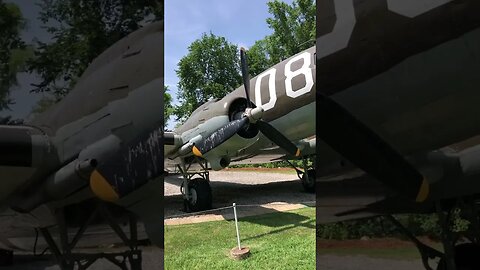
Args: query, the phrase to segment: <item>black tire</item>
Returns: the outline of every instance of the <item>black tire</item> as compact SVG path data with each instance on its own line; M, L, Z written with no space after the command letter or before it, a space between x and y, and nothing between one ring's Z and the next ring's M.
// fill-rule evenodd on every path
M455 254L455 260L456 270L475 270L480 269L480 260L477 258L480 254L480 245L472 243L466 243L462 244L456 245L454 250ZM437 270L446 270L446 264L443 258L439 262L438 267L437 265Z
M187 205L187 210L190 212L194 212L206 210L211 209L212 203L212 193L210 185L208 181L202 178L196 178L189 181L188 185L192 198L185 202Z
M13 251L8 250L0 249L0 266L11 266L13 263Z
M300 178L303 187L306 192L311 193L315 193L316 175L315 170L313 169L311 169L307 171L308 177L308 181L306 178L307 175L305 173L303 174L301 180Z

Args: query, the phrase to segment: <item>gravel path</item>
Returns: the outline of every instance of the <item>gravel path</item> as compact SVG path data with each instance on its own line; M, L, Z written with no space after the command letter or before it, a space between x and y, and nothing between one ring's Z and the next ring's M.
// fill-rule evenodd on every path
M294 209L302 207L301 203L308 202L313 202L309 205L314 206L315 194L311 194L304 192L300 182L296 174L279 173L269 172L235 171L224 170L217 172L210 172L210 178L213 195L213 208L218 208L231 206L234 202L238 205L260 205L255 207L239 207L239 216L254 215L274 211L282 211ZM182 176L176 175L167 177L165 184L165 216L167 219L173 216L185 214L183 211L183 199L179 190L182 180ZM214 215L205 216L199 221L226 219L230 218L231 209L228 210L215 212ZM198 216L192 218L195 220Z
M20 255L14 257L14 265L7 267L0 267L0 269L17 270L60 270L60 267L56 263L52 256L34 257L30 255ZM158 248L154 247L147 247L143 249L142 256L143 260L142 262L143 270L158 270L163 269L163 249ZM89 270L118 270L119 268L108 261L103 259L97 261L91 266L90 266ZM105 252L109 251L103 250Z
M344 256L326 255L317 256L316 268L320 270L366 270L377 269L400 270L423 270L425 269L422 264L420 260L396 260L386 259L372 258L365 256Z

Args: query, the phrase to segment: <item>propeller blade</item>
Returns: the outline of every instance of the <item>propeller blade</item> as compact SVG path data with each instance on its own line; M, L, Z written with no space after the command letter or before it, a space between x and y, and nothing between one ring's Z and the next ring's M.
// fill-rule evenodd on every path
M114 202L139 188L150 180L156 178L164 173L163 158L163 146L162 133L161 129L157 129L150 132L147 132L132 142L118 150L111 158L99 163L95 170L90 174L90 187L94 194L102 200Z
M260 120L256 122L257 126L262 133L273 142L285 150L290 154L294 156L300 156L300 150L289 140L282 134L272 126L266 122ZM247 59L246 50L242 47L240 51L242 76L247 100L248 99L247 108L250 108L252 103L249 96L250 88Z
M281 133L271 125L263 120L258 120L256 124L260 131L271 141L289 153L290 155L298 157L301 155L300 149Z
M247 61L247 57L245 49L242 47L240 51L241 65L242 77L245 91L247 102L247 108L250 108L251 106L251 100L249 95L250 91L250 81L248 67Z
M246 125L249 121L247 117L244 117L241 119L230 122L213 133L209 136L204 139L200 142L195 144L192 149L193 154L199 157L201 157L206 153L218 146L230 138Z
M317 120L318 130L317 135L335 150L360 168L388 186L412 199L421 202L427 199L429 194L429 183L416 169L388 144L384 141L375 133L358 120L340 105L330 98L322 94L317 94Z

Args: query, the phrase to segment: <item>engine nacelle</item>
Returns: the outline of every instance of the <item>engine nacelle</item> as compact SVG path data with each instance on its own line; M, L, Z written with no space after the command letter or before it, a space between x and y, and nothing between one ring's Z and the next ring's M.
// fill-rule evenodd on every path
M34 189L29 188L25 198L12 204L12 208L19 212L29 212L44 203L59 200L82 188L87 186L90 175L99 162L104 162L114 154L120 147L121 142L115 135L110 135L85 148L79 155L78 158L60 168L56 169L54 173L45 178L43 182Z
M13 208L19 212L29 212L44 203L61 199L85 186L86 186L89 175L97 165L97 161L93 159L83 161L75 160L66 165L48 177L33 195L29 196L25 199L14 204Z
M208 160L210 164L212 169L216 171L221 170L227 167L230 163L230 159L227 157L215 157L213 158Z
M251 138L243 138L237 134L232 137L226 142L222 144L203 155L203 156L210 164L213 170L221 170L230 165L231 159L240 155L241 150L247 148L258 140L258 136Z

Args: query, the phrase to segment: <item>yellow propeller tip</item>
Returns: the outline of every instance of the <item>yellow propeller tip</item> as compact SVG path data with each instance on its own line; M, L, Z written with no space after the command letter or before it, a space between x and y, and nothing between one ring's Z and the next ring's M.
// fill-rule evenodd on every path
M113 202L118 200L119 196L113 188L103 176L96 170L94 170L91 175L90 178L90 187L93 193L99 198L105 201Z
M422 202L426 200L428 198L429 194L429 182L424 178L421 185L418 193L416 198L416 202Z
M202 157L202 153L201 152L197 147L193 146L192 151L195 156Z
M297 149L295 156L298 157L302 154L301 153L300 149Z

